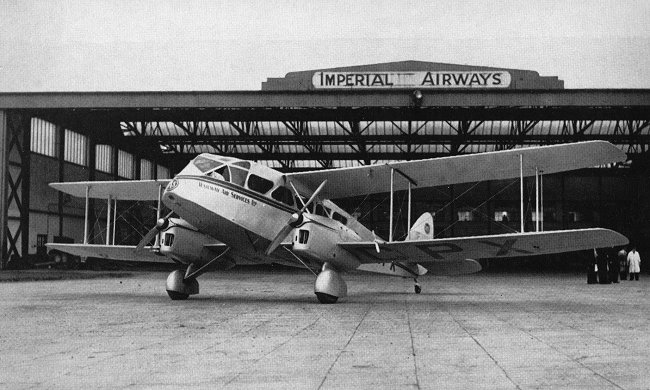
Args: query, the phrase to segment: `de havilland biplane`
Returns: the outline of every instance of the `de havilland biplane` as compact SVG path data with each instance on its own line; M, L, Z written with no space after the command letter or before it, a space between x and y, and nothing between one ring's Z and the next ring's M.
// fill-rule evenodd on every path
M358 270L414 278L416 294L421 290L416 278L422 274L451 275L477 272L482 269L476 259L518 257L626 245L628 239L615 231L599 228L573 230L524 232L523 220L520 233L434 239L433 214L425 213L413 224L404 241L393 241L393 191L408 190L410 227L410 189L460 183L520 178L521 212L523 216L523 178L625 161L626 155L612 144L602 141L585 142L509 150L423 160L294 173L282 173L256 162L208 154L198 155L172 180L51 183L53 188L72 195L86 198L86 224L83 244L47 244L52 248L75 255L128 261L169 260L183 267L167 276L166 289L172 300L183 299L199 292L197 277L206 271L209 265L217 263L225 267L241 263L275 263L303 267L316 271L315 294L321 303L332 303L347 295L347 286L341 275L347 271ZM111 201L118 200L158 200L158 215L163 202L172 212L158 220L156 226L145 235L137 246L110 245ZM390 191L390 238L382 239L330 200ZM106 245L88 244L88 198L108 199Z

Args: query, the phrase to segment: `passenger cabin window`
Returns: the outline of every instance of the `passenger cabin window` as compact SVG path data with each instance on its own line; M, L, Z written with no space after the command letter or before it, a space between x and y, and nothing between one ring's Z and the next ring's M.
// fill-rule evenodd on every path
M239 185L243 187L246 180L247 174L248 176L248 171L243 169L238 168L234 166L230 166L231 179L231 183Z
M248 178L248 188L254 191L258 192L262 194L266 194L273 186L273 182L264 178L258 176L254 174L250 174Z
M271 194L272 198L286 204L290 206L294 206L294 198L293 198L291 190L285 187L278 187L278 188L274 190Z
M193 164L200 170L204 173L218 167L224 163L217 161L203 157L199 156L193 160Z
M347 224L347 218L343 216L337 212L334 212L332 216L332 220L333 219L340 222L345 225Z

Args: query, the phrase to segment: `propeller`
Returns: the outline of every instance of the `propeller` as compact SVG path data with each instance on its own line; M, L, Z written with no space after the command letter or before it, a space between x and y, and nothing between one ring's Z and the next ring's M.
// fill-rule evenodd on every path
M268 257L282 242L293 229L302 223L303 219L302 215L309 206L316 198L328 181L324 180L308 200L298 212L293 214L280 231L275 237L267 248L265 253ZM294 191L302 203L302 200L293 184L289 182Z
M163 218L158 219L155 226L150 230L147 233L143 238L138 244L136 248L136 252L141 251L145 246L147 244L161 231L167 227L169 223L169 217L173 214L173 210Z

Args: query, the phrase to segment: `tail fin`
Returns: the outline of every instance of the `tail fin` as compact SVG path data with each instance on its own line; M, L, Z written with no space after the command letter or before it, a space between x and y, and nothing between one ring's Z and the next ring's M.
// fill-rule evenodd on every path
M434 235L434 228L433 215L428 212L424 212L418 219L414 224L410 230L406 241L415 241L420 240L433 239Z

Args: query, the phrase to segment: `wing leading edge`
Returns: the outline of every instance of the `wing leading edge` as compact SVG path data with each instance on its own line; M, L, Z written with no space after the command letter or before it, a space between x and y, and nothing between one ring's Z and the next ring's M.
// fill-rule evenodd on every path
M161 186L163 190L172 179L165 179L163 180L142 180L108 181L92 181L80 182L58 183L49 183L50 187L76 197L85 198L87 189L90 198L99 199L107 199L110 195L111 199L144 201L149 200L157 200Z
M158 255L154 252L148 249L152 247L145 247L145 249L136 253L136 246L112 245L76 244L67 244L47 243L48 248L57 250L74 255L84 257L94 257L118 261L131 261L161 263L170 263L171 261L167 257Z
M584 142L518 149L395 163L292 173L285 175L290 179L294 179L308 187L315 188L327 178L328 184L320 195L330 199L364 195L371 193L387 192L390 188L390 172L393 167L413 180L418 187L427 187L488 180L502 180L520 177L520 154L523 161L523 176L535 175L536 170L548 174L585 168L626 160L626 154L611 143L604 141L588 141ZM408 188L408 181L396 175L394 190L403 190Z
M612 230L599 228L588 229L479 236L384 243L380 245L380 253L376 253L375 242L355 242L337 243L343 248L353 254L363 263L384 263L404 261L421 263L425 266L447 263L463 262L467 259L498 258L503 258L550 254L624 245L630 243L626 237Z

